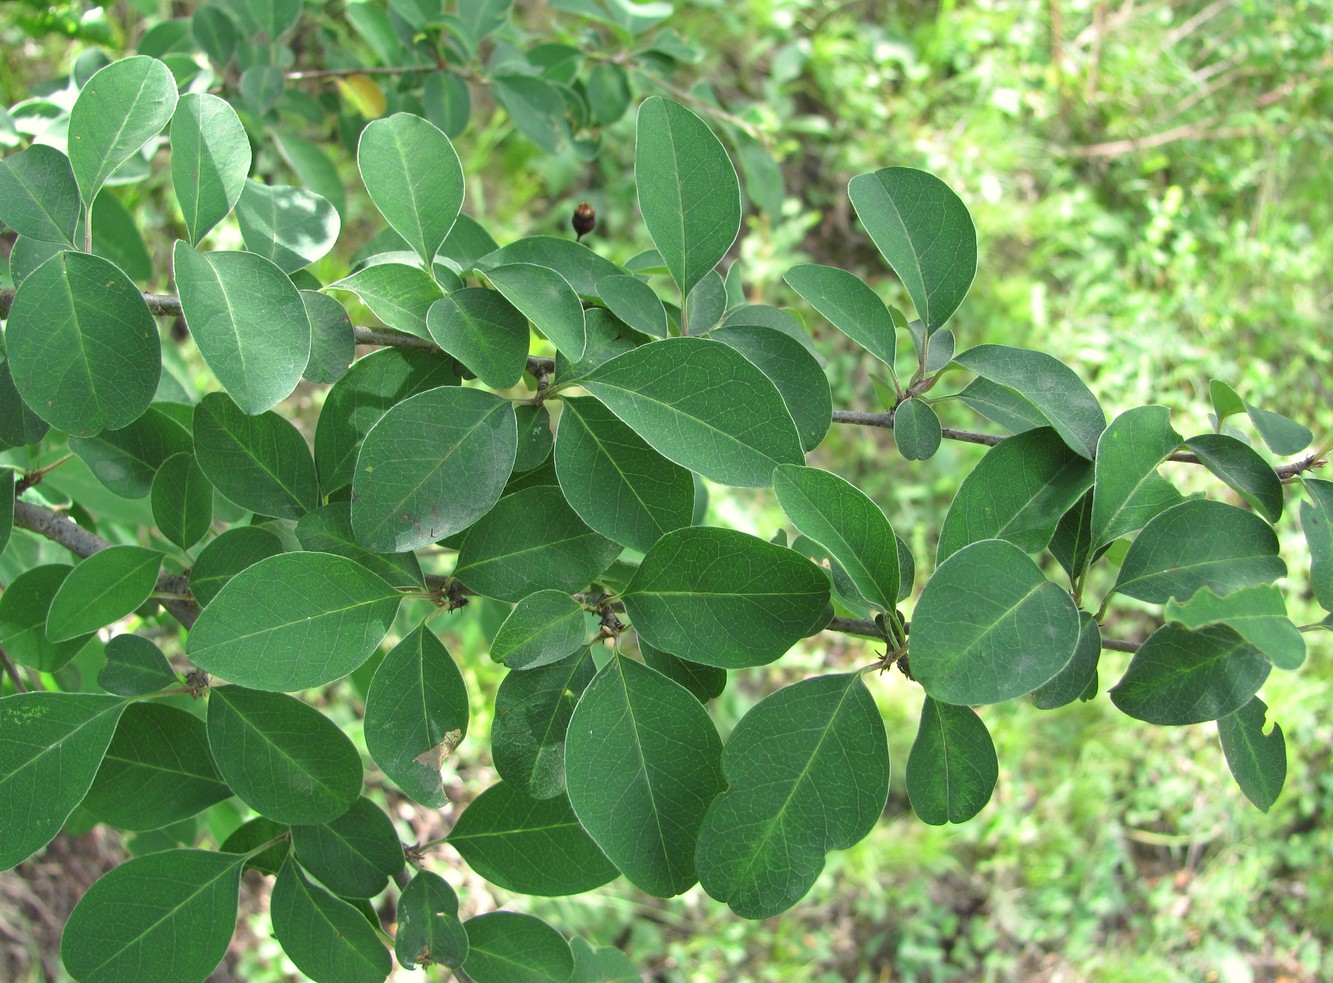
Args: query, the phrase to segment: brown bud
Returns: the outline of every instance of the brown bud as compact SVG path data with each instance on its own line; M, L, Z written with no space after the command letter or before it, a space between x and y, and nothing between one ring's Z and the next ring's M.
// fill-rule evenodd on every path
M579 240L584 236L592 232L596 225L596 212L588 202L584 201L578 204L573 214L572 221L572 226Z

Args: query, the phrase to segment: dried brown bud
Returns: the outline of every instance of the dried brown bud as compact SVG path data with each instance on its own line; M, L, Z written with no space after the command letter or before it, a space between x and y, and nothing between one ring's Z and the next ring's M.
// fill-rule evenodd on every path
M592 232L596 225L596 212L588 202L584 201L578 204L573 214L572 221L572 226L579 240L584 236Z

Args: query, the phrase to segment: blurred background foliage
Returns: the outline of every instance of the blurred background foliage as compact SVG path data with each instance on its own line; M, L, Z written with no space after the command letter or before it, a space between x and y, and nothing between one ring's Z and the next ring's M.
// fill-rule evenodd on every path
M1225 379L1246 399L1311 424L1321 445L1333 434L1333 181L1333 0L852 0L680 0L669 22L673 95L712 111L712 122L769 150L740 157L752 206L736 253L751 300L800 305L780 275L798 261L841 265L870 280L890 303L909 305L850 211L845 192L851 175L894 163L929 168L954 187L974 214L981 244L980 277L952 325L962 347L989 341L1045 350L1077 367L1112 414L1147 401L1171 405L1182 434L1207 430L1207 379ZM1171 730L1134 725L1103 698L1046 714L1022 702L983 709L1002 764L996 800L964 827L928 828L913 817L900 781L922 695L895 673L873 687L886 717L897 775L883 823L869 838L831 861L809 899L766 923L741 922L697 889L665 903L616 884L576 899L522 901L525 909L601 944L620 944L654 980L957 980L1254 981L1333 980L1333 653L1326 633L1311 634L1309 662L1298 674L1274 674L1262 692L1288 735L1288 786L1270 814L1258 814L1229 779L1212 725ZM648 244L633 202L633 112L601 130L601 154L546 153L516 133L509 117L474 88L472 123L455 141L469 181L466 207L501 242L529 233L565 234L575 202L590 200L600 215L591 246L622 263ZM189 15L192 3L0 1L0 96L7 105L39 92L89 51L135 52L160 18ZM836 427L811 461L852 479L883 507L924 568L951 494L981 449L950 443L924 465L902 461L888 431ZM397 810L405 839L438 835L494 774L483 751L499 669L486 657L487 640L504 614L486 601L433 624L471 674L475 734L461 748L453 806L437 817ZM738 675L718 702L723 731L783 679L872 661L872 645L825 633L767 671ZM506 44L559 40L614 64L630 50L608 35L539 2L518 4ZM798 305L827 362L837 408L881 409L870 358ZM308 5L295 45L300 69L374 58L345 28L346 2ZM292 978L257 906L230 962L235 978L261 983ZM770 493L712 488L711 519L769 537L783 522ZM173 234L155 195L164 175L119 192L157 256ZM1299 532L1290 509L1282 524L1290 612L1297 623L1314 620ZM330 147L349 191L358 187L352 153L360 117L346 106L332 126L312 121L310 136ZM376 230L369 204L350 195L339 251L315 270L327 283ZM473 912L505 902L445 847L432 855ZM240 817L211 818L157 839L221 835ZM1102 691L1122 673L1129 657L1109 651L1102 659ZM325 103L352 95L323 79L302 86ZM271 147L259 147L256 170L276 174L285 165ZM1116 613L1123 639L1146 635L1130 609ZM977 427L976 417L942 403L945 425ZM342 687L354 707L374 661ZM1187 491L1202 475L1180 467L1171 474ZM635 98L661 90L630 73Z

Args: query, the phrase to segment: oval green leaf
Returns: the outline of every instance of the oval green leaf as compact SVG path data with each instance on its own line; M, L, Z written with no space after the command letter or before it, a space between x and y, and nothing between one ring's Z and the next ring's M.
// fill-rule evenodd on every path
M223 496L246 510L279 518L297 519L318 505L318 489L314 463L304 438L292 423L273 411L249 416L224 393L208 393L196 407L192 418L197 464L209 481Z
M322 685L348 674L365 662L388 632L402 596L383 579L353 560L327 553L301 552L272 556L249 566L231 578L200 616L187 639L187 652L198 667L248 687L272 691L293 691Z
M36 144L0 160L0 221L22 236L60 244L66 248L75 248L74 237L80 216L81 200L69 160L58 149L42 144Z
M1082 457L1093 460L1101 433L1106 427L1104 414L1094 395L1072 369L1048 354L998 345L979 345L955 356L953 361L992 383L1014 391L1045 417L1070 447Z
M70 161L84 203L93 203L99 190L119 167L168 124L176 107L178 96L176 83L169 69L161 61L145 56L136 56L113 62L95 73L82 88L70 112L68 138Z
M247 250L271 261L286 274L305 268L327 254L337 240L341 225L339 213L327 200L312 191L284 185L267 185L254 181L245 181L239 199L235 204L237 221Z
M13 299L6 327L7 366L22 400L42 419L72 436L88 436L130 425L150 406L161 374L161 346L156 325L139 289L110 261L85 253L59 252L23 279Z
M131 613L149 598L156 586L162 555L156 551L134 546L112 546L101 550L79 563L64 581L52 600L47 619L47 636L53 642L66 641L97 630Z
M738 351L720 342L693 338L674 338L650 343L602 363L580 383L658 452L671 460L710 479L731 485L759 487L769 485L773 468L780 463L803 463L803 447L790 413L773 383Z
M1217 721L1219 735L1228 765L1239 786L1250 801L1263 812L1268 812L1280 794L1285 781L1287 766L1285 741L1281 727L1275 721L1268 733L1264 733L1267 705L1256 696L1243 707Z
M1101 435L1097 447L1091 523L1092 545L1096 548L1140 529L1155 516L1182 501L1180 493L1156 471L1158 465L1180 446L1182 439L1169 423L1169 411L1166 407L1150 405L1133 408L1118 416Z
M561 795L565 789L565 748L569 723L578 699L595 676L596 668L590 651L586 649L562 662L522 672L509 673L502 681L495 696L495 714L492 726L492 754L497 771L506 782L531 797L543 799Z
M486 276L495 288L572 362L582 358L587 341L584 314L581 301L568 281L555 270L534 264L509 264L486 269Z
M472 388L442 387L405 399L386 412L367 434L356 463L353 480L352 525L359 542L371 551L392 553L415 549L468 528L495 505L511 472L517 449L517 423L511 403L493 394Z
M530 669L562 661L587 643L583 609L569 594L556 590L541 590L522 598L511 612L496 634L490 650L491 659L512 669Z
M290 856L279 871L271 895L270 910L275 937L300 971L320 983L383 983L392 968L392 959L375 929L360 910L308 880Z
M190 575L190 590L200 605L208 605L234 575L263 559L283 552L283 544L274 532L259 526L241 526L227 530L210 542L200 551Z
M430 336L442 348L460 361L488 386L497 389L507 389L517 384L526 368L530 336L527 317L498 291L472 287L462 289L432 303L426 315L426 326Z
M300 380L311 353L310 326L299 291L282 270L262 256L246 252L198 253L182 240L174 248L174 273L184 318L207 365L245 413L254 415L264 412L289 395Z
M469 943L469 952L463 967L468 977L478 983L569 983L574 967L573 956L568 943L555 929L535 917L504 911L497 911L475 917L464 923Z
M688 296L693 287L725 256L739 232L741 216L740 186L736 171L722 143L702 119L679 104L654 95L642 104L638 114L635 171L639 203L646 227L683 296Z
M358 797L362 784L362 765L355 747L333 722L317 710L288 695L257 691L233 685L210 688L208 702L207 732L212 755L223 779L247 805L274 821L286 824L316 824L328 822L344 814Z
M848 195L861 221L881 253L903 283L930 335L943 326L964 300L978 267L976 231L967 209L956 193L931 173L907 167L890 167L851 178Z
M364 797L359 797L344 814L326 824L314 825L296 825L291 828L292 845L298 862L333 892L343 898L371 898L383 891L389 878L401 872L405 863L403 848L392 821L379 807Z
M831 424L832 414L832 398L827 376L817 360L801 343L782 332L768 326L732 323L711 332L710 337L737 349L769 378L778 390L795 424L804 450L810 451L821 443Z
M170 850L130 860L105 874L82 897L67 921L60 945L65 968L82 983L117 983L129 979L151 979L201 983L211 974L226 953L236 922L240 878L245 862L245 856L201 850Z
M174 112L170 129L172 182L191 244L196 244L233 209L241 195L252 160L249 138L237 114L228 102L212 94L191 92L181 97Z
M722 759L728 789L708 807L696 852L703 889L745 918L764 918L785 911L803 897L817 879L829 850L848 848L870 833L887 799L890 766L883 723L873 699L857 674L818 676L777 691L753 707L730 734Z
M127 702L115 696L47 692L30 692L0 699L0 780L0 828L6 832L0 840L0 870L7 870L22 862L51 840L90 788Z
M357 163L369 195L390 226L405 239L426 265L431 263L458 216L464 197L464 180L460 161L448 137L426 119L406 113L399 113L369 123L362 131L358 142Z
M178 454L188 454L193 448L190 432L156 407L151 408L128 426L114 430L106 430L94 437L70 437L69 447L87 466L97 480L110 491L123 498L143 498L150 495L156 472L169 457Z
M829 578L809 560L790 550L734 530L699 527L677 530L663 536L648 553L623 594L626 608L637 631L653 646L688 660L729 669L773 662L804 636L829 601Z
M666 532L691 525L695 501L694 479L690 472L668 460L654 450L599 401L586 397L565 397L555 447L555 464L563 495L580 518L594 530L620 544L646 552Z
M602 669L580 699L570 724L566 750L568 795L578 819L607 857L637 886L656 897L671 897L684 891L697 880L694 851L706 808L724 786L721 766L722 744L703 706L685 688L641 664L618 655Z
M1271 526L1254 513L1219 502L1192 499L1161 513L1144 527L1124 557L1113 591L1153 603L1164 604L1170 598L1187 599L1204 586L1223 594L1250 585L1269 583L1286 574L1286 565L1278 554L1278 540Z
M620 873L584 830L565 795L535 800L503 781L487 789L467 806L450 831L447 842L458 850L470 867L486 880L509 891L538 896L563 896L585 892L615 879Z
M775 492L783 509L802 533L822 546L847 574L860 596L886 613L895 612L899 588L899 571L896 540L892 529L878 506L864 493L841 477L823 470L784 464L775 470L773 478Z
M1223 481L1247 501L1269 522L1276 523L1280 518L1285 504L1281 480L1271 465L1250 446L1230 435L1209 433L1190 438L1185 441L1186 445L1212 473Z
M151 493L151 501L155 524L164 537L184 550L188 550L203 538L209 530L213 514L213 487L191 453L175 454L164 462L154 478Z
M810 264L794 266L784 275L784 280L808 303L838 329L889 367L894 368L896 355L896 325L886 305L870 287L852 273L837 268Z
M1206 586L1185 601L1167 600L1164 613L1166 619L1192 629L1218 624L1228 625L1250 644L1263 653L1279 668L1293 671L1302 665L1306 656L1306 646L1302 633L1288 617L1283 596L1279 588L1268 583L1239 589L1221 597Z
M1219 719L1239 710L1249 702L1272 670L1271 661L1229 626L1217 625L1195 631L1168 623L1153 633L1137 650L1124 676L1109 692L1112 702L1130 717L1160 725L1184 725Z
M1056 675L1073 658L1081 630L1078 609L1067 592L1046 579L1037 565L1020 547L1001 540L984 540L961 549L940 565L925 587L911 620L910 653L912 674L932 698L949 704L968 705L999 702L1028 693Z
M47 616L55 595L74 568L63 564L49 564L34 567L19 574L0 595L0 643L14 660L44 672L53 672L65 666L84 646L92 635L85 635L61 642L52 641L47 633Z
M612 275L597 282L597 292L612 313L632 328L650 337L665 338L668 334L668 323L665 308L655 292L647 283L637 277L626 275Z
M407 968L440 964L456 969L461 966L468 955L468 935L458 916L458 899L452 888L439 875L420 870L405 887L398 901L398 929L395 936L395 953L400 963Z
M1002 539L1013 543L1029 554L1045 549L1065 513L1080 499L1093 480L1093 469L1087 460L1073 453L1052 429L1044 427L1009 437L992 447L961 483L941 529L936 561L940 563L963 547L984 539Z
M106 664L98 673L97 682L104 690L117 695L131 697L151 694L178 683L178 678L160 649L148 639L137 635L123 634L114 637L105 645Z
M466 686L454 659L436 636L423 623L397 644L377 669L366 698L365 729L367 750L374 761L392 781L416 801L431 808L445 805L442 769L468 730L469 706Z
M388 326L424 339L431 338L428 328L428 313L432 305L444 295L440 286L430 273L418 267L402 263L384 262L365 267L325 288L353 292L382 321Z
M193 816L231 795L231 790L221 779L210 754L204 721L188 711L160 703L140 702L131 704L120 719L114 736L82 806L99 820L125 830L153 830Z
M942 703L927 696L923 704L919 728L907 762L906 786L913 810L922 821L932 825L966 822L977 814L990 799L998 778L998 762L993 742L982 720L971 707Z

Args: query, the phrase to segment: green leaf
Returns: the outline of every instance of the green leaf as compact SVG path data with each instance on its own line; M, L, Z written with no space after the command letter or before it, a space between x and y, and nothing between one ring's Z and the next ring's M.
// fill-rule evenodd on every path
M233 576L262 559L280 554L283 550L282 542L274 533L262 527L246 526L229 529L206 545L197 557L190 575L190 591L201 605L209 604Z
M1130 717L1160 725L1184 725L1219 719L1247 705L1273 668L1267 658L1230 627L1221 624L1194 631L1169 623L1155 631L1136 651L1124 676L1109 694L1113 703Z
M89 790L127 702L118 697L50 692L29 692L0 699L0 780L0 827L6 834L0 841L0 870L7 870L25 860L51 840Z
M304 268L326 255L336 242L341 226L339 214L326 199L309 190L283 185L266 185L256 181L245 181L239 199L235 204L237 221L247 249L271 261L286 274Z
M1209 384L1210 398L1213 406L1218 425L1229 416L1245 412L1245 404L1230 385L1220 380L1210 379Z
M1245 408L1249 416L1265 443L1273 453L1285 456L1296 454L1305 449L1313 439L1313 434L1310 429L1280 414L1263 409L1246 402Z
M783 464L773 471L774 488L782 508L801 532L824 548L843 568L860 596L886 613L895 612L899 587L899 572L896 540L892 529L879 508L869 497L841 477L824 470Z
M497 771L508 784L535 798L546 799L562 794L565 788L565 744L570 719L579 698L595 675L595 665L590 650L585 650L559 663L508 675L502 680L495 698L495 714L492 726L492 753Z
M101 188L118 168L164 128L171 119L177 103L177 87L171 72L161 61L145 56L137 56L115 61L98 71L82 88L70 112L68 133L70 162L84 203L92 203Z
M293 691L322 685L348 674L365 662L388 632L400 600L400 594L378 576L353 560L327 553L301 552L268 557L234 575L201 614L188 637L187 652L197 666L241 685L272 691Z
M1105 428L1105 416L1094 395L1072 369L1048 354L998 345L979 345L955 356L953 362L998 385L1012 389L1043 416L1075 452L1089 460L1093 459L1100 435Z
M963 301L975 275L977 263L976 230L964 203L943 181L928 172L906 167L890 167L854 177L848 185L849 199L880 252L903 283L929 335L941 328Z
M350 517L350 503L337 502L308 513L299 520L296 527L296 536L305 550L337 554L356 561L381 577L391 586L406 589L424 589L425 581L418 561L414 553L384 554L372 553L360 545L354 538Z
M872 289L852 273L837 268L803 263L790 269L782 277L800 296L839 330L892 369L895 365L896 349L896 326L887 306Z
M942 430L938 417L932 407L921 399L911 398L905 400L895 408L893 418L894 438L900 452L907 460L927 460L935 455L942 441Z
M566 104L560 89L546 80L526 74L499 74L492 77L490 89L499 103L503 106L520 132L548 154L557 154L564 150L569 138L568 126L566 120Z
M441 964L453 969L460 967L468 955L469 944L466 931L458 916L458 899L452 888L440 876L427 871L418 871L398 898L398 928L395 938L395 952L400 964L407 968L419 965Z
M365 267L353 274L329 285L325 289L345 290L356 294L375 315L388 326L424 339L431 337L427 327L429 310L444 294L431 274L421 268L400 263L385 262Z
M1217 720L1218 732L1229 768L1247 798L1263 812L1268 812L1280 794L1285 781L1287 768L1285 739L1281 728L1275 721L1269 733L1263 733L1268 706L1256 696L1240 709Z
M731 731L722 759L728 789L709 806L697 848L699 872L704 889L744 918L763 918L783 912L804 896L817 879L829 850L849 848L868 834L882 813L887 796L890 766L882 718L858 674L817 676L777 691L754 706Z
M53 598L73 569L70 565L53 564L34 567L18 575L0 595L0 643L14 660L44 672L54 672L66 665L85 645L92 635L84 635L67 641L55 642L47 635L47 618Z
M581 519L596 531L618 543L646 552L666 531L691 525L695 501L694 479L689 471L663 458L599 401L586 397L564 397L555 450L555 465L564 497Z
M1007 438L991 448L960 485L941 529L936 562L941 562L968 544L985 539L1002 539L1013 543L1028 553L1035 553L1047 547L1062 516L1076 503L1092 483L1093 469L1085 459L1073 454L1053 430L1045 427Z
M404 238L427 266L431 263L458 216L464 197L464 179L460 161L448 137L430 122L418 116L405 113L397 113L389 117L373 121L362 130L357 149L358 167L370 197L389 225Z
M149 495L158 470L169 457L192 451L192 442L190 433L160 410L151 407L129 426L114 430L106 430L94 437L70 437L69 448L84 462L97 480L114 494L124 498L143 498Z
M205 476L222 495L246 510L280 518L297 519L318 505L318 491L315 467L306 441L294 425L274 411L249 416L224 393L209 393L194 409L193 426L196 459Z
M510 264L488 268L485 273L491 284L572 362L583 357L587 339L582 303L569 282L555 270L534 264Z
M998 761L993 743L984 723L972 708L939 702L927 696L923 704L919 729L908 758L906 784L913 810L922 821L932 825L966 822L977 814L990 799L998 778Z
M184 318L209 369L246 414L260 414L288 396L300 380L310 355L310 326L299 291L281 269L258 254L243 252L199 253L180 240L174 248L174 272Z
M270 128L268 132L272 134L279 152L298 177L300 182L332 203L342 215L346 213L346 189L335 164L318 144L309 141L284 128ZM354 5L358 10L363 5Z
M255 64L245 69L241 74L239 88L243 107L256 117L263 117L278 104L282 98L285 87L285 78L281 68L275 65L265 64Z
M219 6L205 6L195 10L190 21L191 33L200 50L205 53L217 69L225 69L235 53L239 42L239 31L235 20Z
M1316 600L1326 610L1333 610L1333 481L1306 477L1301 480L1311 501L1301 503L1301 522L1312 559L1310 577L1312 590Z
M426 315L427 330L435 342L465 365L487 385L496 389L507 389L517 384L526 368L530 337L527 317L497 291L480 288L465 288L432 303Z
M1148 602L1162 604L1170 598L1188 598L1205 585L1224 595L1240 587L1271 582L1286 574L1286 565L1278 555L1278 541L1273 529L1256 514L1222 503L1204 500L1189 500L1158 515L1142 530L1126 554L1113 591Z
M512 669L529 669L562 661L587 644L583 609L566 593L556 590L541 590L522 598L511 612L496 634L490 649L491 659Z
M146 284L153 275L153 263L134 217L116 195L109 189L104 189L98 196L93 207L93 252L113 263L132 280L139 284Z
M427 76L422 87L422 100L427 118L451 139L461 136L465 131L472 112L470 92L466 82L459 74L449 71L436 71Z
M1164 614L1166 619L1192 629L1224 623L1269 658L1277 667L1293 671L1303 664L1307 652L1303 635L1288 617L1282 593L1275 585L1265 584L1239 589L1221 597L1205 586L1187 600L1181 601L1171 598L1167 600Z
M224 99L205 93L190 92L181 97L174 112L170 129L172 182L191 244L196 244L235 207L242 194L252 157L249 139L235 110Z
M1081 631L1077 648L1069 663L1058 673L1032 693L1033 705L1040 709L1053 709L1070 704L1077 699L1090 700L1089 687L1095 695L1097 682L1097 672L1102 646L1099 624L1090 613L1080 612Z
M622 547L588 528L565 501L558 487L546 485L526 488L505 496L470 529L461 546L454 576L477 593L502 600L517 601L535 591L549 589L572 593L585 587L614 561Z
M803 448L808 451L819 445L831 425L832 402L828 379L821 365L803 345L780 331L766 326L732 323L711 332L710 337L736 348L771 380L781 395L796 426Z
M63 582L53 597L47 617L47 634L51 641L62 642L93 632L131 613L148 599L155 588L162 556L156 551L134 546L113 546L101 550L79 563Z
M57 149L40 143L0 160L0 221L22 236L44 241L58 243L67 248L75 248L75 231L79 221L81 204L79 192L69 160Z
M447 840L479 875L506 890L537 896L563 896L585 892L615 879L620 873L583 829L565 795L537 800L502 782L487 789L466 808L453 827Z
M409 396L444 385L456 385L459 381L450 359L435 352L387 347L357 360L342 379L330 389L320 414L315 434L315 457L321 486L330 492L352 482L357 452L364 436L386 411Z
M720 695L725 688L727 681L727 670L688 661L657 649L640 639L639 648L645 664L685 687L703 704Z
M775 465L804 461L799 435L780 394L767 377L736 350L719 342L693 338L674 338L650 343L606 361L580 383L648 443L667 458L710 479L731 485L762 487L768 485Z
M383 891L391 877L402 871L405 864L403 849L392 821L379 807L363 796L354 801L346 813L323 825L294 825L290 831L296 860L333 892L344 898L371 898Z
M535 917L504 911L495 911L469 919L465 924L470 948L463 968L469 978L478 983L567 983L573 972L573 957L567 942L555 929Z
M222 777L244 803L265 816L283 824L316 824L330 821L345 813L357 798L362 786L362 765L355 747L334 723L317 710L286 694L264 692L231 685L209 689L207 731L212 754Z
M274 934L287 955L301 972L321 983L382 983L392 970L392 960L374 927L358 909L309 881L290 856L279 871L272 890L270 909Z
M677 530L663 536L648 553L623 594L624 603L638 633L652 645L688 660L729 669L773 662L804 636L829 600L829 580L819 568L795 552L734 530L699 527Z
M1275 523L1280 519L1284 504L1281 480L1270 464L1263 459L1254 449L1240 440L1226 434L1204 434L1185 440L1186 445L1210 471L1243 497L1268 521Z
M708 272L691 291L684 305L688 313L680 334L691 334L702 335L718 324L726 310L727 304L726 288L721 276L715 269Z
M236 924L240 877L244 866L244 856L200 850L184 849L161 852L133 859L111 870L94 883L71 912L61 942L61 955L66 971L83 983L115 983L130 979L172 980L181 983L203 983L225 955Z
M727 152L715 134L701 118L679 104L654 95L639 106L635 171L640 209L646 226L683 296L688 296L692 289L727 253L739 232L741 216L739 180Z
M6 327L7 367L23 400L43 420L73 436L88 436L129 425L149 407L161 375L161 347L155 323L139 290L116 266L102 258L82 253L59 252L26 277L14 296Z
M473 389L443 387L420 393L394 405L367 433L357 460L353 479L352 526L359 543L376 552L400 552L415 549L467 529L496 504L513 467L517 446L517 425L511 403L491 393Z
M469 703L466 685L449 651L423 623L397 644L377 669L366 698L365 725L367 751L386 776L417 802L432 808L446 804L442 773L446 761L461 742L468 728Z
M312 343L310 359L302 375L307 381L329 383L336 382L346 374L355 358L355 332L347 311L339 301L330 296L309 290L302 290L301 295L311 327Z
M1170 425L1168 408L1161 406L1141 406L1121 414L1103 432L1097 446L1091 525L1093 547L1102 546L1141 528L1155 516L1183 500L1179 492L1157 472L1157 466L1180 446L1182 438Z
M980 415L1016 435L1030 430L1050 426L1049 422L1040 410L1013 389L991 382L983 377L976 377L959 394L960 400Z
M634 276L614 275L605 278L597 283L597 291L609 310L618 318L635 330L651 337L664 338L668 335L668 323L665 308L655 292L647 283Z
M190 712L161 703L141 702L127 706L93 783L81 805L99 820L126 830L154 830L195 815L232 794L231 789L222 782L210 754L204 721Z
M708 804L723 788L721 742L703 706L683 687L641 664L618 655L602 669L580 699L569 728L566 751L568 795L578 819L607 857L637 886L656 897L671 897L684 891L696 881L695 846Z
M1068 593L1046 579L1037 565L1019 546L1000 540L984 540L959 549L937 568L919 599L911 623L911 671L932 698L959 706L1000 702L1028 693L1055 676L1073 657L1080 638L1080 613Z
M8 360L0 362L0 447L19 447L37 443L50 430L50 425L30 409L19 394L12 377ZM20 243L27 241L20 239Z
M243 823L226 838L220 848L223 852L247 854L246 869L258 870L267 875L276 875L290 853L289 827L261 816L258 816Z
M159 648L148 639L137 635L121 634L112 638L105 647L106 663L97 675L97 684L108 692L122 696L133 697L151 694L178 683L177 676Z
M514 473L530 471L544 464L551 455L553 447L550 414L546 406L521 403L515 407L518 430L518 447L514 467Z
M209 531L213 514L213 487L191 453L175 454L164 462L153 481L151 500L155 524L164 537L182 549L187 550L201 540Z
M586 245L567 239L548 236L528 236L488 253L470 264L483 273L491 269L510 264L527 263L548 267L560 273L581 296L597 297L598 283L606 277L623 274L624 270L594 252Z

